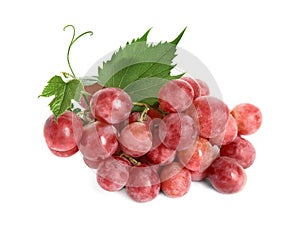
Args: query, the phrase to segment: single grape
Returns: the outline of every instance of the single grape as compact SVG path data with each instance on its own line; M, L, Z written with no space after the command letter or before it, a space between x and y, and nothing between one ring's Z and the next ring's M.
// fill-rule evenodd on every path
M238 127L238 133L241 135L249 135L254 133L260 128L262 121L262 114L259 108L251 104L247 103L243 103L234 107L231 113L236 120Z
M195 142L198 136L197 127L193 119L189 116L183 113L171 113L164 117L159 126L159 136L165 146L171 149L179 151L182 150L186 149L191 146L192 146L194 142Z
M211 143L219 146L224 145L225 145L231 142L237 137L238 129L236 121L231 114L230 114L227 122L225 128L224 132L215 137L210 139L210 141Z
M192 171L200 171L200 168L202 160L204 156L209 149L211 149L211 145L208 140L204 139L205 138L198 137L198 138L194 144L190 147L184 150L182 150L177 153L177 157L180 163L186 168Z
M194 97L194 93L193 89L187 82L183 80L177 79L178 80L173 80L169 81L161 87L158 94L158 98L160 105L160 109L164 111L165 112L181 112L188 108L192 103Z
M210 96L201 96L194 100L193 104L187 109L186 113L192 117L198 124L199 133L201 137L208 138L212 138L217 136L222 133L225 129L225 127L229 117L229 110L227 106L224 102L217 98Z
M256 154L255 148L254 147L249 141L239 136L237 136L235 140L232 142L228 144L221 147L220 151L220 155L223 156L227 156L234 159L245 169L251 166L255 160Z
M161 144L156 148L151 150L147 153L147 157L150 161L152 164L159 165L166 165L172 163L175 158L176 154L176 150L171 149L167 147L163 144Z
M140 122L133 122L124 127L121 132L119 138L120 145L122 150L129 155L135 157L139 157L145 154L151 149L152 145L152 135L150 129L144 123Z
M95 169L97 169L99 164L102 160L103 159L98 158L100 159L90 159L83 156L84 163L90 168Z
M82 134L82 123L79 117L70 111L67 111L61 115L57 119L57 123L54 115L51 115L46 121L44 125L44 137L48 147L52 153L60 157L67 157L75 154L78 150L77 144L81 138Z
M180 197L186 194L188 191L190 187L191 183L191 174L189 170L183 167L180 163L176 162L174 162L162 168L160 175L161 183L161 189L165 195L175 198Z
M222 193L235 193L243 189L247 179L246 174L242 166L234 159L227 157L223 156L216 159L209 168L208 171L208 177L209 181L214 188L218 191Z
M205 82L201 80L196 78L197 79L195 79L199 86L200 86L200 92L201 90L200 95L201 96L206 96L210 95L210 91L209 87Z
M108 88L104 88L96 92L91 98L90 103L92 113L97 120L104 121L110 124L117 124L128 118L131 112L132 106L131 98L126 92L119 88L110 87Z
M129 169L130 165L125 161L120 158L118 158L114 156L112 156L100 162L98 166L97 173L97 181L100 186L104 189L108 191L117 191L123 188L126 184L128 180L129 176Z
M159 176L156 171L152 168L148 166L143 166L139 167L131 167L129 171L129 178L127 182L126 189L127 194L134 200L138 202L147 202L152 200L159 194L160 190L160 180Z
M79 144L79 148L85 158L92 160L103 159L107 158L117 151L118 148L117 131L114 126L108 124L100 121L96 121L91 123L84 126L83 131L82 137Z
M197 81L193 78L189 76L185 76L187 75L184 76L179 79L181 79L189 83L193 89L194 93L194 99L200 96L201 92L201 88Z

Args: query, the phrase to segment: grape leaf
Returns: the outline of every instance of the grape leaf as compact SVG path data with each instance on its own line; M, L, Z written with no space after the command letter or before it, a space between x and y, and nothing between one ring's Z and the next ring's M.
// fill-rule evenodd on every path
M125 47L121 47L112 55L111 59L103 63L102 67L98 66L98 82L106 87L118 87L124 89L131 97L134 102L150 97L156 97L159 90L163 84L170 80L181 78L182 75L171 76L171 71L175 66L172 61L176 55L176 47L185 32L185 28L172 42L160 42L156 44L151 44L147 43L147 38L151 28L141 37L129 43L127 43ZM152 94L146 94L150 92Z
M51 110L57 119L58 116L62 114L68 109L72 106L72 100L79 101L81 94L82 93L84 89L82 83L77 79L73 79L66 82L59 76L56 75L49 80L48 83L43 90L41 95L38 97L46 97L55 96L49 105Z

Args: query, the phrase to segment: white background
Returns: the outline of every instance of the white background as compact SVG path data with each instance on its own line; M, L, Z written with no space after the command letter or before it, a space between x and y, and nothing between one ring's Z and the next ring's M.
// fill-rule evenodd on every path
M300 75L300 10L299 1L285 0L279 1L275 0L181 1L77 1L15 1L0 2L0 59L1 111L0 204L0 226L161 226L262 226L299 226L299 153L299 84L297 79ZM220 194L204 184L194 182L187 196L177 199L171 199L161 194L150 203L137 203L129 199L124 192L114 193L105 192L99 188L95 180L95 174L85 166L79 153L67 159L55 157L48 151L42 135L43 124L50 113L47 105L50 100L36 98L50 77L62 71L68 71L65 55L72 32L62 32L63 25L73 23L79 32L94 30L94 36L86 37L79 41L72 51L71 59L77 74L84 75L91 65L98 59L127 41L144 33L150 27L154 27L149 37L150 41L172 40L185 26L189 26L179 46L195 54L209 69L220 86L224 99L230 108L241 102L250 102L261 108L263 115L263 125L257 134L246 137L256 146L257 156L256 163L247 170L248 181L243 191L233 195Z

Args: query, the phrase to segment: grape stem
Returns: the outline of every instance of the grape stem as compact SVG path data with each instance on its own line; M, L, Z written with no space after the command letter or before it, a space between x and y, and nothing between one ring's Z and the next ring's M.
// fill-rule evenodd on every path
M142 163L138 161L132 157L123 152L121 152L119 156L122 157L124 157L128 160L135 166L140 166L141 164Z
M72 25L67 25L63 28L64 32L68 27L72 28L73 32L71 41L68 48L67 55L67 59L68 65L72 74L71 76L75 79L76 77L74 72L70 63L70 56L69 58L71 48L72 46L78 39L87 34L93 35L93 32L92 31L88 31L81 34L75 38L76 34L76 30L74 26Z
M133 101L133 105L140 106L144 107L144 110L142 111L140 116L138 120L140 122L142 122L146 120L146 115L149 110L150 110L150 106L144 103L134 102Z

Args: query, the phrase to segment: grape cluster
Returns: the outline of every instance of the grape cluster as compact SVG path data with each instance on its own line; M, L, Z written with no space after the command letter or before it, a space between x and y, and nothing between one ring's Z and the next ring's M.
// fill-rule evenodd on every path
M224 193L234 193L240 191L246 183L246 176L245 169L252 165L255 159L256 152L254 146L243 136L255 133L261 127L262 114L256 106L248 103L238 104L231 111L223 101L210 95L209 88L205 82L188 76L183 76L182 78L169 81L162 86L158 94L158 105L150 106L144 103L133 103L129 95L123 89L112 87L103 87L97 84L85 88L92 95L81 102L87 114L84 119L71 111L67 111L56 119L53 115L48 118L44 126L44 137L49 148L56 156L68 157L80 150L85 163L89 167L97 170L96 179L100 187L108 191L118 191L125 188L128 195L134 200L140 202L146 202L152 200L161 192L170 197L176 198L185 195L189 190L192 181L201 181L206 179L217 191ZM134 104L142 108L141 112L132 112Z

